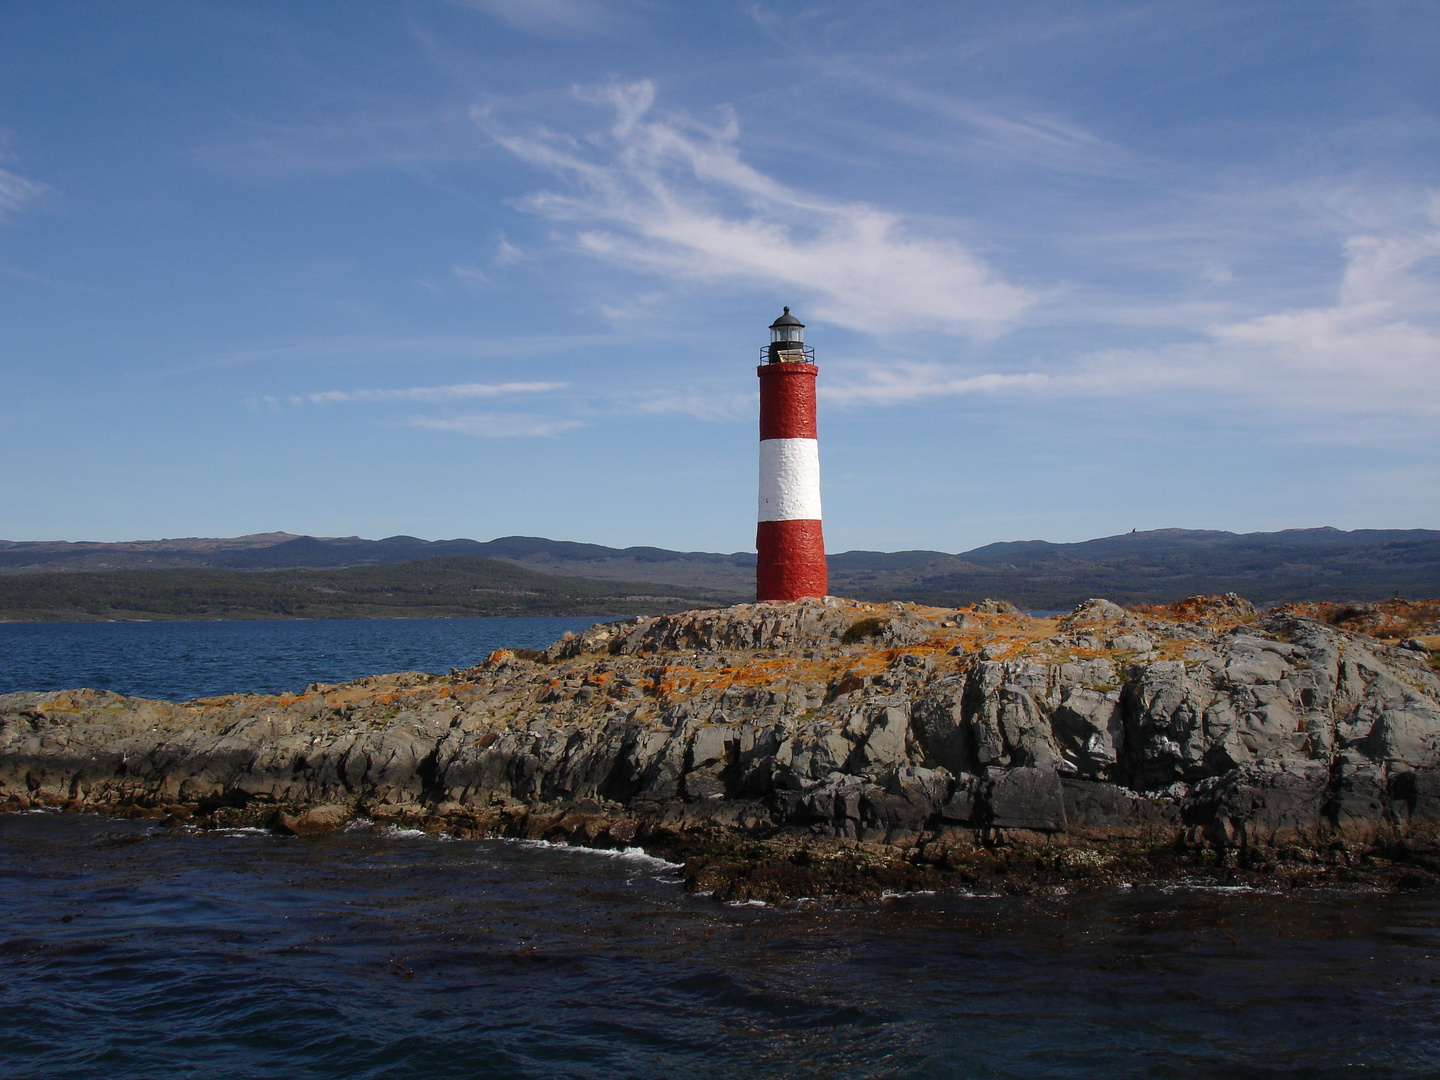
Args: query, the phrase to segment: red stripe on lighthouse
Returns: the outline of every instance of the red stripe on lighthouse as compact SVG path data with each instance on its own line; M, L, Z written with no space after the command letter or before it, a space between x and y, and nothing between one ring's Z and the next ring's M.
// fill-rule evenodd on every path
M821 520L760 521L757 527L757 601L789 601L807 597L824 596L829 592Z
M819 370L816 365L801 363L762 364L758 369L761 381L760 422L760 439L799 438L817 439L816 412L816 378Z

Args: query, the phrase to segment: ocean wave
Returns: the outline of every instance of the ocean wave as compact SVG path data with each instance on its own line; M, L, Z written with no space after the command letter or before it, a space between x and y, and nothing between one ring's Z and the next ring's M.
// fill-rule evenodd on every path
M348 822L343 831L347 833L366 833L386 840L432 840L440 842L453 841L456 837L444 832L428 832L422 829L404 827L392 824L380 824L369 818L357 817Z
M650 869L657 870L665 869L676 870L683 868L683 864L671 862L657 856L651 855L639 846L612 849L590 847L562 842L532 839L498 838L503 842L519 846L540 849L559 849L569 852L583 853L627 862Z

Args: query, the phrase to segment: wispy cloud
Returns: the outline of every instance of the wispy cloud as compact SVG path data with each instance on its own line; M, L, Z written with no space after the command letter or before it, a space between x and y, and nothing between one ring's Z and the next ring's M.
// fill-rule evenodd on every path
M1346 267L1334 304L1286 310L1211 327L1205 344L1114 357L1091 368L1105 382L1144 385L1147 379L1179 381L1248 398L1288 417L1390 416L1399 421L1440 415L1440 285L1427 265L1440 256L1440 233L1354 236L1346 244Z
M580 421L509 413L478 413L446 418L413 417L406 421L406 426L428 430L442 431L488 438L549 437L580 426Z
M448 0L452 3L492 15L513 28L524 32L550 37L593 33L611 29L616 21L613 11L597 0Z
M531 211L574 227L571 239L582 250L608 261L700 281L731 280L789 286L805 293L815 317L877 335L904 326L987 338L1006 329L1037 299L1028 290L1001 280L984 260L955 241L913 234L899 216L865 203L839 202L795 190L752 168L740 158L738 123L731 116L715 127L681 116L655 117L655 85L644 81L576 91L578 96L613 112L609 130L574 136L541 129L521 136L503 130L490 111L477 110L476 117L499 143L520 158L566 181L565 190L534 193L522 204Z
M605 346L609 339L603 335L576 334L572 335L513 334L504 336L439 335L385 338L356 335L318 337L277 345L220 352L203 356L163 372L169 375L220 368L272 364L289 369L298 364L315 364L331 366L410 363L440 360L482 361L514 361L521 358L581 353Z
M758 398L757 393L723 392L706 392L697 388L686 388L672 391L658 391L639 394L624 404L625 410L650 415L684 415L707 421L730 422L752 420L756 413Z
M495 254L492 259L493 264L499 266L512 265L523 261L528 257L524 250L509 242L505 237L501 236L498 242Z
M48 187L41 183L27 179L0 167L0 221L21 210L41 197L49 191Z
M1034 390L1049 386L1050 376L1037 372L1013 374L993 373L968 374L942 364L894 362L888 364L868 366L863 377L820 387L818 392L825 402L840 405L871 405L894 404L941 396L950 396L1011 390Z
M443 404L479 399L497 399L512 395L541 394L565 389L569 384L564 382L509 382L497 384L467 384L389 389L339 390L291 396L284 398L268 395L252 399L249 403L252 408L275 414L283 413L287 407L365 404L384 405ZM433 416L412 415L402 420L384 421L405 427L493 438L552 436L582 425L580 421L562 417L549 417L517 412L499 412Z
M238 120L234 132L195 147L191 156L201 165L231 178L263 183L354 172L400 170L414 175L431 176L435 166L470 162L482 158L486 150L476 142L467 110L457 104L430 109L381 111L370 101L359 101L350 112L315 121L281 123L253 117Z
M976 373L957 364L894 362L866 365L860 375L821 388L825 400L843 406L913 402L943 396L1009 391L1060 397L1109 397L1151 401L1158 409L1218 408L1221 403L1242 413L1258 412L1271 422L1307 428L1311 436L1326 441L1383 441L1440 417L1440 288L1428 266L1440 255L1440 233L1354 236L1345 245L1346 267L1333 304L1285 310L1208 326L1201 340L1154 347L1101 350L1054 359L1042 369L1025 373ZM1361 428L1332 428L1336 420L1355 420Z
M459 384L447 386L357 390L347 391L337 390L292 396L288 400L291 405L350 403L435 403L516 394L549 392L565 388L569 384L562 382L511 382L499 384Z
M473 266L457 265L452 268L452 274L463 283L472 287L484 287L490 283L490 277L483 271Z
M942 137L901 134L900 125L874 135L882 141L927 154L987 159L993 163L1034 166L1059 172L1106 176L1132 175L1150 167L1132 151L1059 114L1017 104L1006 108L924 90L903 78L885 75L876 65L828 56L811 58L813 64L829 78L843 79L902 105L953 125Z

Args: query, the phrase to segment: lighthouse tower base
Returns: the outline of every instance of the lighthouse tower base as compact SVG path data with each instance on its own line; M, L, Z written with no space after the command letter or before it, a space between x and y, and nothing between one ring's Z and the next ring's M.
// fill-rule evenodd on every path
M828 581L821 520L759 521L757 529L757 601L786 601L827 595Z

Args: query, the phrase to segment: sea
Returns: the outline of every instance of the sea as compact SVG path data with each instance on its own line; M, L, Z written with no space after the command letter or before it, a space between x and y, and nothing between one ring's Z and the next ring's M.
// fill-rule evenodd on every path
M606 619L593 617L460 618L0 623L0 694L81 687L109 690L126 695L180 701L240 692L272 694L299 691L314 683L338 683L375 674L413 670L442 673L475 665L498 648L542 649L568 632L579 632Z
M896 894L870 906L727 904L683 890L679 868L640 850L600 852L536 842L460 840L360 822L332 837L303 839L250 830L203 832L82 814L37 811L0 814L0 1078L452 1078L996 1077L1313 1078L1440 1077L1440 896L1424 891L1286 893L1137 882L1099 892L1038 896ZM2 689L104 684L121 692L183 699L241 689L277 691L399 668L448 672L502 646L533 647L594 620L511 620L0 625Z

